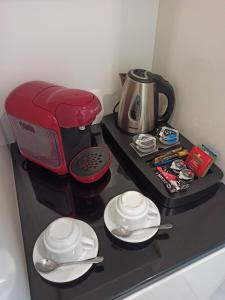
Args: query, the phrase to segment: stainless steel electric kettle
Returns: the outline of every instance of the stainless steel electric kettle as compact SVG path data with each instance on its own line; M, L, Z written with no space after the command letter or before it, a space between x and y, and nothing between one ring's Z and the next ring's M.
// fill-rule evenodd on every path
M127 74L120 74L123 85L122 93L118 113L118 126L123 130L130 133L146 133L152 131L155 127L168 121L173 111L175 103L175 98L174 91L170 83L158 75L142 69L130 70ZM159 116L159 93L165 94L168 100L167 107L163 115Z

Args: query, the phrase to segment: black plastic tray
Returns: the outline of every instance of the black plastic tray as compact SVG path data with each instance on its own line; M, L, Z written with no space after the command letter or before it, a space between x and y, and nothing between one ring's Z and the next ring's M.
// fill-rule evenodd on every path
M128 163L130 171L129 174L135 182L140 184L145 187L143 192L148 194L154 202L158 202L164 206L170 208L180 207L197 201L203 197L213 194L218 188L223 175L223 173L219 167L214 163L205 177L195 179L187 190L184 190L174 194L170 194L159 178L155 175L154 170L149 164L148 161L152 158L151 154L147 156L140 158L130 146L133 134L128 134L122 131L117 127L116 118L116 114L110 114L112 115L105 116L102 121L103 135L106 141L124 166ZM193 144L180 133L180 145L187 149L191 149Z

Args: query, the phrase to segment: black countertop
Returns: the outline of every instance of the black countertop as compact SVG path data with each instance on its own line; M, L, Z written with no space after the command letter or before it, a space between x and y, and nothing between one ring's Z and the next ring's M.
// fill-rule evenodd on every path
M174 223L174 229L167 231L161 231L153 238L147 242L138 245L130 245L119 241L108 233L104 225L103 218L104 206L115 196L127 190L139 190L114 157L110 170L99 182L88 186L77 183L69 176L60 177L24 160L18 151L16 144L11 147L22 230L32 300L46 299L73 300L86 300L90 298L101 300L120 299L141 288L218 249L225 246L225 187L222 183L216 194L209 199L204 199L194 207L187 207L178 211L166 210L159 206L162 216L162 223ZM84 220L92 226L96 232L99 240L99 254L105 257L104 263L94 266L82 278L66 284L53 284L41 278L35 270L32 261L32 253L34 244L37 238L50 222L61 216L68 216Z

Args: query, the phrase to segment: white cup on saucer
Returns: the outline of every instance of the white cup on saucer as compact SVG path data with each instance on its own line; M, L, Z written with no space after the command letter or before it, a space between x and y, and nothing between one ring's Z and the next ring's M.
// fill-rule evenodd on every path
M122 226L130 230L141 228L150 225L151 219L154 219L155 214L150 208L149 199L140 193L135 191L128 191L118 196L115 207L116 215L116 222L118 226Z
M82 251L92 250L94 246L94 240L83 236L81 228L79 224L75 219L71 218L59 218L52 222L45 230L43 236L43 243L46 250L46 257L54 260L60 263L74 260L78 260L82 253Z

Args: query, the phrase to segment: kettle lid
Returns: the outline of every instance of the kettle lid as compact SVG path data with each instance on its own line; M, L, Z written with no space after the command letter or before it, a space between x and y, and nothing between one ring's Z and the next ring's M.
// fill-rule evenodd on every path
M128 72L128 76L132 79L138 82L145 83L150 83L154 81L154 77L152 73L146 70L142 69L133 69Z

